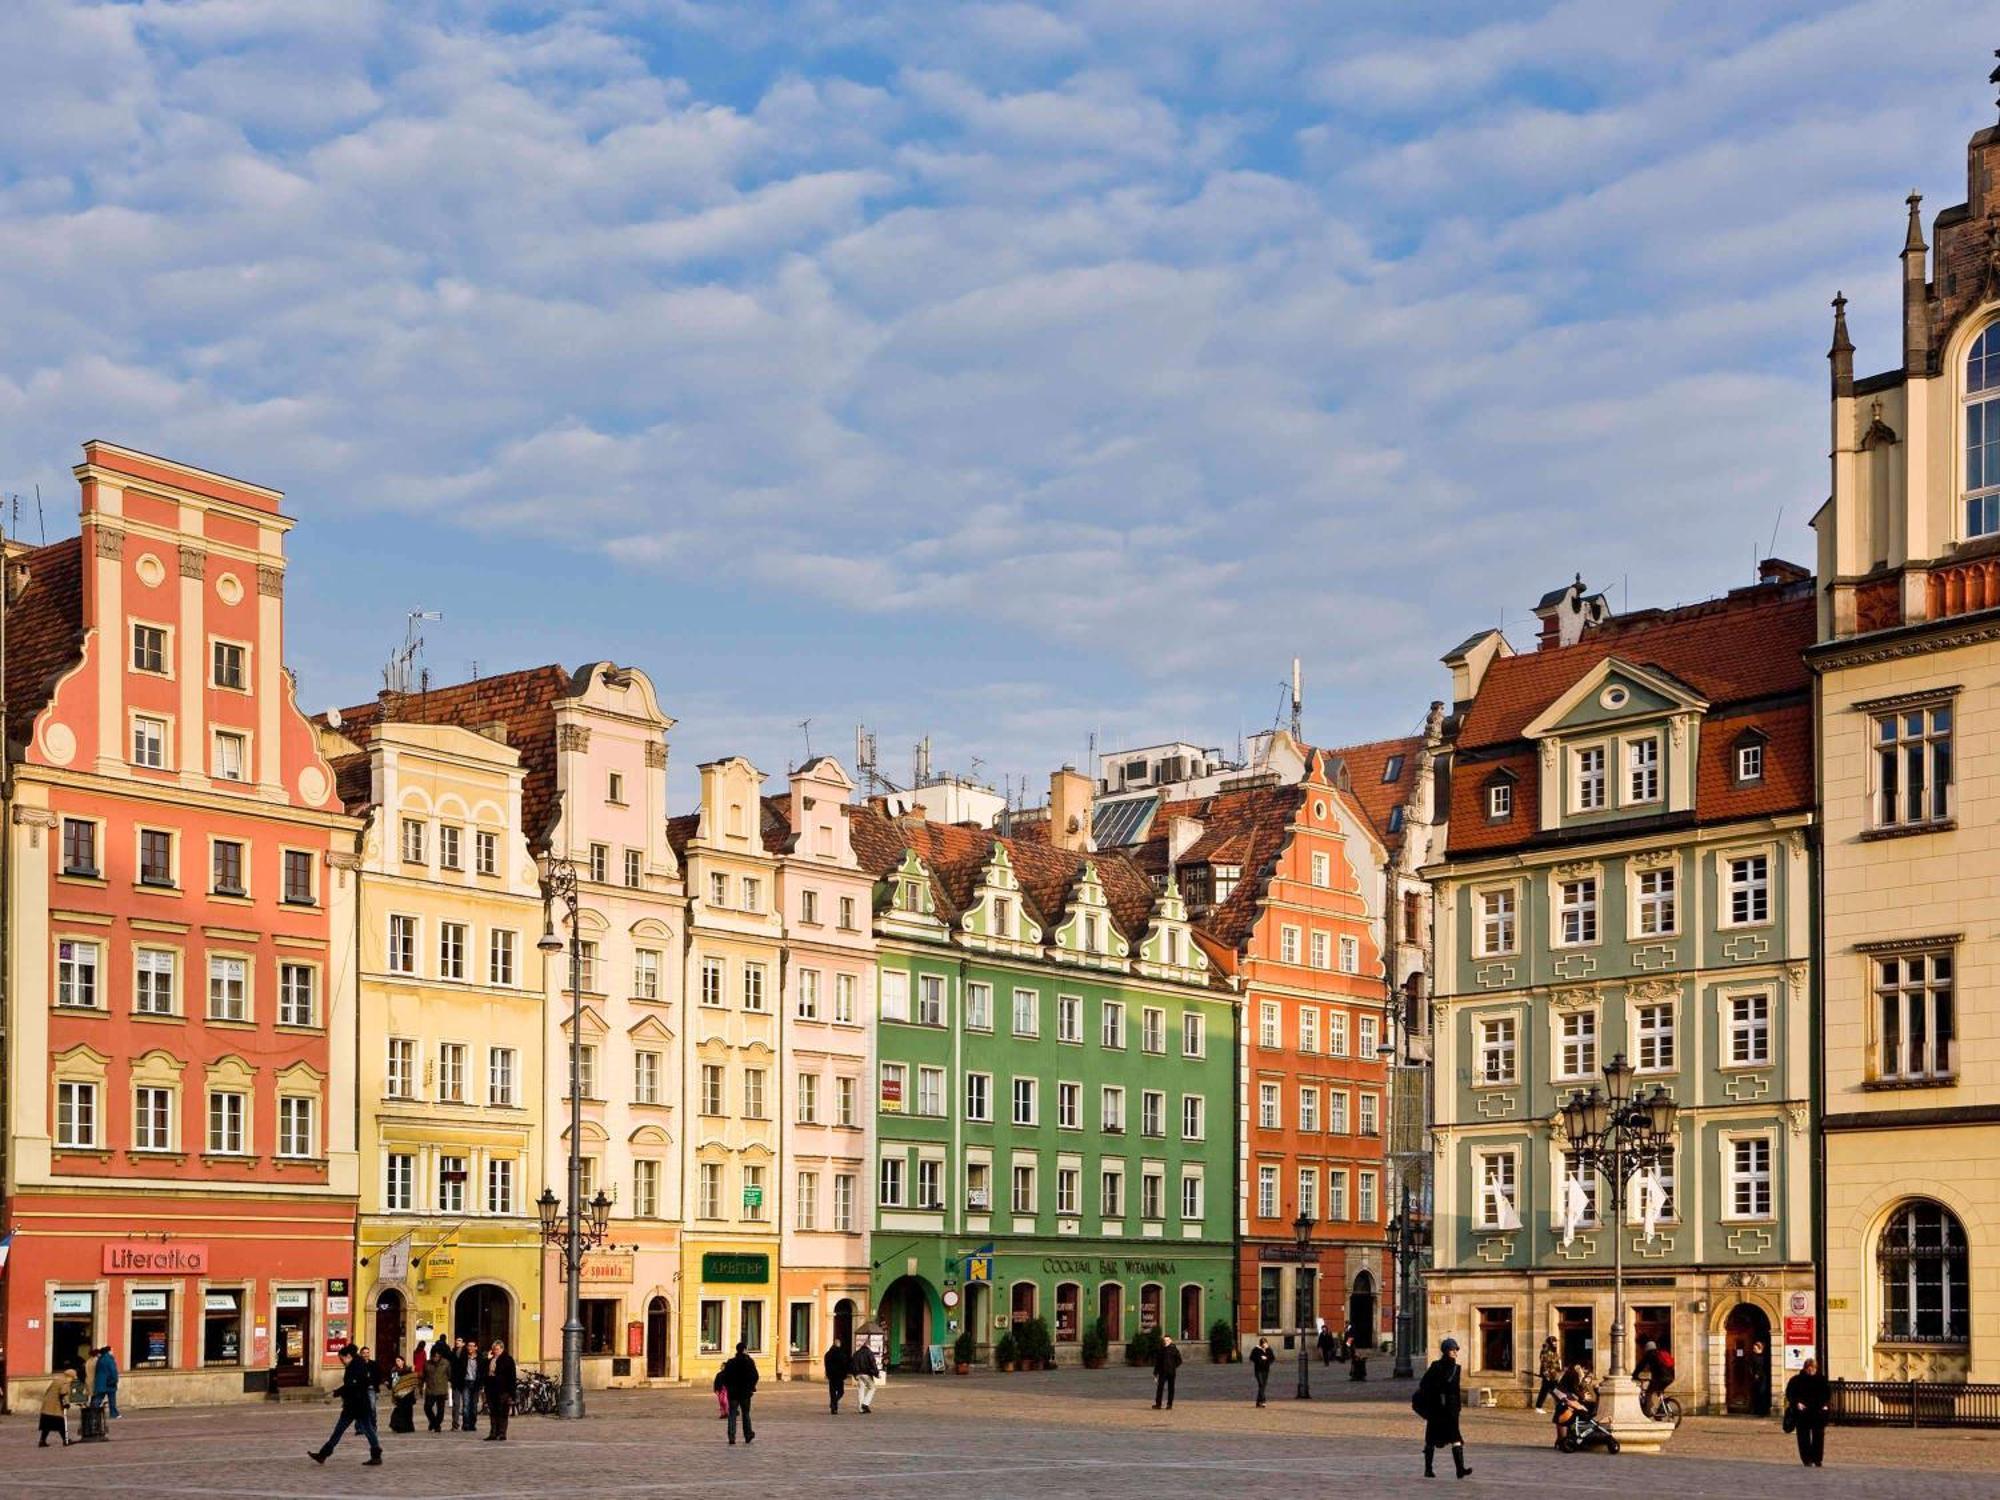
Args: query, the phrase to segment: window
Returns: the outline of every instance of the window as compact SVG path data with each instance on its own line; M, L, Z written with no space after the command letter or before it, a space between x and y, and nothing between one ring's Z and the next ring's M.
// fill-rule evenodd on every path
M1598 1017L1596 1010L1586 1009L1560 1015L1558 1022L1558 1076L1566 1078L1581 1078L1594 1077L1598 1071L1597 1056Z
M1073 1216L1080 1212L1080 1170L1074 1167L1059 1166L1056 1176L1056 1201L1055 1210L1058 1215Z
M720 1299L704 1299L700 1302L699 1323L699 1348L701 1353L720 1353L723 1349L725 1304Z
M747 1221L763 1221L766 1217L766 1208L764 1188L764 1167L746 1164L742 1169L743 1197L742 1218Z
M1327 1052L1329 1056L1345 1058L1348 1054L1348 1017L1346 1011L1334 1010L1327 1013Z
M515 1049L495 1047L488 1050L488 1105L498 1107L514 1107L517 1071Z
M417 920L413 917L392 915L389 920L389 928L387 962L391 972L414 975L416 968Z
M918 999L917 1018L918 1024L930 1026L942 1026L944 1022L944 980L940 975L926 974L918 977Z
M842 895L837 901L837 926L844 931L856 931L856 906L855 897Z
M88 819L63 818L62 823L61 857L63 874L69 876L98 877L100 873L97 856L97 825Z
M599 973L599 944L594 941L583 941L576 944L576 966L578 987L587 992L600 992Z
M713 1064L702 1064L700 1078L700 1113L706 1116L718 1116L723 1113L724 1073L722 1066Z
M158 887L171 887L174 883L172 863L172 834L162 830L141 830L139 834L139 880L142 885Z
M979 982L968 982L965 987L965 1025L968 1030L990 1031L992 1027L992 992L990 984Z
M1770 998L1766 993L1731 996L1728 1001L1728 1057L1730 1066L1750 1067L1767 1065L1771 1061L1770 1044Z
M1768 1136L1760 1136L1726 1138L1728 1178L1726 1187L1727 1217L1734 1219L1769 1219L1773 1211L1772 1174L1772 1143Z
M1300 945L1301 933L1299 928L1287 925L1281 928L1280 961L1291 966L1300 962Z
M489 831L479 830L474 832L475 873L486 877L498 874L498 839L496 834Z
M795 1176L795 1229L808 1232L819 1229L819 1177L816 1171L800 1170ZM796 1317L793 1336L795 1344L800 1336ZM811 1325L810 1315L804 1321L807 1338ZM810 1314L810 1304L803 1309Z
M489 983L498 986L513 986L516 982L516 956L517 934L511 930L495 929L489 933Z
M1750 925L1766 923L1770 920L1769 856L1762 854L1727 860L1727 887L1730 925Z
M757 877L745 876L741 881L742 908L747 912L761 912L761 882Z
M719 1007L724 1004L724 992L725 976L723 960L714 958L704 958L701 964L701 979L700 992L702 1006Z
M1661 868L1642 870L1636 874L1636 910L1637 930L1641 936L1673 935L1677 930L1677 872L1674 866L1670 865Z
M165 674L167 670L167 631L160 627L134 623L132 630L132 670L156 674Z
M1057 1037L1059 1041L1069 1043L1080 1043L1082 1039L1082 1001L1076 996L1059 995L1057 999L1058 1015Z
M414 1098L416 1091L416 1041L409 1038L390 1037L386 1041L386 1056L384 1094L394 1098Z
M135 953L135 981L134 1010L140 1014L171 1015L176 1013L176 977L177 955L173 950L142 948Z
M700 1163L698 1174L698 1217L705 1219L716 1219L722 1216L722 1169L719 1163Z
M237 1365L242 1361L242 1291L210 1288L203 1296L203 1361L205 1365Z
M1640 1071L1672 1071L1676 1066L1676 1007L1670 1002L1638 1006L1635 1017L1637 1066Z
M282 874L282 899L286 904L309 906L315 904L313 884L313 855L308 850L283 850L281 862Z
M879 974L879 1001L882 1019L903 1022L909 1020L909 976L906 972L884 969Z
M1302 1053L1317 1053L1320 1049L1321 1011L1311 1007L1302 1007L1298 1014L1298 1050Z
M800 892L800 922L805 925L820 925L819 909L819 893L812 889L805 889Z
M1763 778L1765 746L1760 740L1738 744L1735 751L1734 772L1736 781L1741 784L1760 782Z
M1101 1045L1110 1049L1123 1049L1125 1045L1125 1007L1121 1002L1107 1001L1102 1004L1101 1019Z
M991 1074L970 1071L966 1076L966 1116L968 1120L982 1122L991 1121Z
M462 981L465 977L467 930L463 923L441 922L439 926L439 978Z
M1566 1185L1573 1180L1580 1185L1583 1196L1582 1212L1579 1225L1595 1228L1599 1223L1598 1173L1595 1168L1587 1165L1578 1153L1567 1152L1562 1155L1561 1182L1557 1187L1556 1216L1559 1223L1563 1221L1567 1211L1568 1194Z
M1328 933L1321 931L1313 931L1309 938L1309 958L1310 966L1317 969L1325 969L1331 967L1331 951Z
M1297 1183L1298 1214L1315 1219L1319 1218L1319 1206L1318 1201L1320 1177L1319 1169L1315 1167L1299 1168Z
M214 894L240 896L245 894L244 846L241 842L230 840L214 840L211 846L212 890Z
M425 863L426 824L421 819L406 817L401 820L401 856L404 863Z
M856 979L852 974L842 973L836 976L835 983L834 1022L838 1024L852 1024L855 1020L855 1007Z
M1602 746L1579 749L1573 753L1574 777L1574 808L1583 812L1601 810L1606 802L1605 769L1605 752Z
M1513 786L1511 782L1503 780L1489 785L1487 789L1487 817L1493 821L1505 821L1511 817L1513 806Z
M1032 1037L1039 1035L1039 996L1033 989L1016 989L1013 993L1013 1032L1015 1036Z
M728 878L725 872L711 872L709 879L709 905L719 908L726 908L728 904Z
M1187 1058L1200 1058L1205 1056L1205 1018L1196 1012L1188 1012L1183 1014L1182 1039L1182 1055Z
M1157 1008L1148 1007L1143 1009L1142 1022L1143 1050L1150 1054L1164 1054L1166 1050L1165 1012Z
M467 1045L459 1042L444 1042L439 1044L437 1065L438 1095L440 1102L462 1104L466 1102Z
M247 1098L242 1093L230 1091L215 1091L208 1095L206 1150L214 1154L242 1154L245 1148L244 1124Z
M1379 1136L1379 1095L1364 1092L1358 1095L1358 1122L1359 1132L1365 1136Z
M1188 1094L1183 1096L1182 1105L1181 1132L1182 1140L1197 1141L1205 1139L1205 1098L1199 1095Z
M237 644L215 640L212 644L212 681L215 686L239 691L246 690L245 648Z
M1012 1170L1012 1211L1019 1215L1029 1215L1037 1213L1036 1168L1029 1164L1016 1164Z
M1478 1022L1480 1068L1478 1081L1484 1085L1504 1085L1516 1082L1517 1052L1517 1024L1514 1016L1484 1018Z
M1881 1337L1894 1342L1957 1344L1969 1343L1970 1315L1969 1261L1967 1235L1957 1217L1935 1202L1918 1201L1898 1209L1886 1227L1877 1251L1883 1310Z
M285 1158L310 1159L316 1155L317 1147L316 1117L317 1099L308 1096L287 1095L279 1097L278 1132L278 1155Z
M1125 1126L1125 1089L1121 1086L1104 1086L1101 1091L1101 1129L1107 1133L1123 1133Z
M608 882L610 849L605 843L593 842L588 846L588 879L596 883Z
M905 1207L906 1160L900 1156L883 1157L880 1166L880 1185L879 1200L882 1207Z
M1142 1218L1156 1220L1164 1217L1164 1174L1156 1169L1146 1169L1141 1172L1141 1201L1140 1210Z
M458 826L441 824L438 831L439 864L441 869L455 871L462 870L462 831Z
M1240 879L1241 869L1239 865L1217 864L1213 866L1214 902L1218 905L1228 900L1233 893Z
M1973 343L1967 356L1964 388L1962 396L1965 423L1965 537L1969 539L2000 532L2000 337L1990 325Z
M1059 1128L1072 1130L1081 1129L1080 1109L1081 1085L1073 1082L1059 1082L1057 1096L1058 1103L1057 1122Z
M1878 716L1874 719L1876 746L1877 824L1881 827L1911 826L1946 819L1951 812L1952 708L1949 702L1910 708Z
M282 1025L309 1027L316 1024L316 972L309 964L282 961L279 966L278 1023Z
M1161 1091L1143 1090L1142 1095L1142 1134L1147 1137L1157 1138L1165 1136L1164 1113L1165 1095Z
M916 1188L917 1198L916 1206L921 1209L942 1210L944 1206L942 1185L943 1169L942 1161L927 1158L918 1160L917 1169Z
M1014 1124L1031 1126L1037 1123L1037 1101L1038 1083L1034 1078L1014 1078L1012 1086L1012 1120Z
M1509 954L1515 951L1517 936L1515 892L1512 888L1479 892L1479 951L1481 955Z
M1123 1195L1124 1172L1122 1164L1107 1163L1100 1174L1100 1211L1103 1217L1112 1219L1123 1218L1125 1214Z
M1183 1220L1197 1221L1203 1217L1204 1210L1203 1177L1184 1170L1181 1180L1181 1216Z
M1278 1166L1265 1164L1258 1167L1257 1216L1268 1219L1276 1217L1278 1212Z
M1479 1370L1510 1373L1514 1370L1513 1307L1481 1307L1476 1310L1479 1335Z
M1955 1029L1953 953L1948 949L1877 959L1876 964L1876 1008L1878 1021L1877 1080L1887 1082L1927 1082L1949 1079L1955 1072Z
M208 1019L240 1022L248 1020L247 983L247 961L241 958L213 955L209 958Z
M390 1211L410 1211L414 1205L415 1158L411 1153L392 1152L385 1155L384 1207Z
M135 766L156 769L165 768L165 745L167 737L167 724L165 720L153 716L137 715L132 722L132 761Z
M1345 1089L1329 1089L1327 1094L1328 1116L1328 1132L1335 1134L1345 1134L1349 1133L1348 1094Z
M1300 1132L1317 1133L1320 1129L1320 1089L1315 1086L1302 1086L1299 1091L1299 1127Z
M944 1091L945 1073L941 1067L919 1066L916 1111L920 1115L937 1116L944 1114Z
M984 1213L991 1208L991 1198L990 1165L985 1162L967 1162L966 1170L967 1207L972 1211Z
M834 1215L833 1228L835 1232L850 1233L855 1230L855 1177L850 1174L837 1174L834 1179Z
M134 1089L134 1115L133 1148L138 1152L164 1152L173 1150L176 1145L173 1128L173 1091L166 1088L141 1086Z
M657 1160L640 1159L634 1162L633 1212L635 1217L654 1218L659 1217L661 1165Z
M59 1081L57 1085L57 1115L56 1144L60 1147L76 1149L94 1149L98 1143L98 1084L86 1082Z
M1359 939L1351 935L1342 935L1339 940L1339 966L1341 973L1354 974L1359 972Z
M762 1012L765 1008L765 966L760 963L746 963L743 968L743 1005L747 1012Z
M1344 1169L1330 1169L1328 1173L1327 1190L1327 1219L1332 1220L1348 1220L1348 1172Z
M625 783L623 773L613 771L608 773L606 802L621 805L625 803Z
M997 936L1005 938L1013 935L1014 928L1011 901L1005 898L995 897L992 903L992 913L993 917L991 931Z
M514 1213L514 1162L509 1159L489 1159L487 1166L487 1213L495 1215L508 1215Z
M1259 1128L1272 1130L1281 1129L1281 1118L1280 1086L1276 1083L1259 1083Z
M1575 946L1595 943L1598 939L1598 882L1594 876L1577 880L1560 882L1559 890L1560 945Z
M634 1052L633 1065L633 1103L651 1105L659 1103L659 1092L662 1069L662 1055L656 1051L643 1050Z
M1626 743L1627 798L1627 803L1645 803L1659 800L1660 744L1659 739L1650 737Z
M858 1090L858 1080L851 1076L841 1076L836 1079L836 1094L837 1124L845 1129L857 1126Z
M1365 1059L1372 1058L1378 1055L1378 1019L1372 1015L1363 1015L1358 1020L1358 1055Z
M1259 1009L1259 1032L1258 1041L1260 1048L1275 1049L1281 1047L1281 1016L1279 1004L1272 1002L1262 1002Z
M1331 885L1330 864L1330 855L1324 852L1313 852L1310 861L1310 877L1312 885L1319 888L1327 888Z
M1677 1172L1678 1150L1670 1146L1663 1156L1656 1159L1656 1168L1662 1193L1657 1218L1663 1222L1672 1222L1678 1219L1677 1192ZM1628 1223L1643 1224L1645 1204L1640 1194L1638 1181L1634 1181L1626 1196Z
M1516 1229L1520 1227L1516 1194L1516 1158L1512 1152L1474 1152L1474 1164L1480 1191L1477 1226L1482 1229Z

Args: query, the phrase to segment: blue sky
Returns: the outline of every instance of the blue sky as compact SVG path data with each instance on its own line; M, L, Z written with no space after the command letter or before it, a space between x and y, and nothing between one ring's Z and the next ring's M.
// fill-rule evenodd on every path
M51 537L73 528L76 445L100 436L284 488L294 515L290 653L310 707L370 697L411 608L443 611L427 638L435 675L608 656L647 668L674 716L678 797L696 760L742 751L776 774L813 743L847 757L858 720L876 729L892 775L926 732L942 766L1041 779L1086 747L1185 736L1220 745L1272 722L1291 655L1305 658L1308 733L1328 743L1408 731L1446 686L1437 655L1487 623L1522 629L1534 598L1578 571L1635 607L1701 597L1747 580L1760 549L1811 561L1804 522L1825 494L1827 299L1846 289L1862 370L1894 362L1904 194L1919 187L1931 212L1963 199L1965 136L1992 121L1990 9L1961 0L1747 4L1286 3L1282 0L850 4L608 0L598 6L219 0L90 5L18 0L0 11L0 492L43 493Z

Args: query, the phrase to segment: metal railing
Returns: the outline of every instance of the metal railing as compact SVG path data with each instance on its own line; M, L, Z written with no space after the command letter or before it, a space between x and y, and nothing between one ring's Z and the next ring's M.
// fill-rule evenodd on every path
M2000 1428L2000 1384L1917 1382L1852 1381L1843 1379L1832 1382L1831 1422L1842 1426L1944 1426Z

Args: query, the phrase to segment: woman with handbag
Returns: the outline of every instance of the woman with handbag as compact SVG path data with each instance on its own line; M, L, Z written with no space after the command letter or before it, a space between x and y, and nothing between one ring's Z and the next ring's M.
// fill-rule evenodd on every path
M1784 1395L1783 1428L1795 1435L1802 1465L1823 1468L1824 1438L1829 1419L1831 1399L1830 1381L1819 1372L1816 1359L1808 1358L1799 1372L1788 1382Z

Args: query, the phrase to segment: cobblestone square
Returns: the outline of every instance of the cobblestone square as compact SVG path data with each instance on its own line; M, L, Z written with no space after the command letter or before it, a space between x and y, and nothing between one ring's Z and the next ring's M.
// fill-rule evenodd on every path
M574 1493L607 1496L867 1494L873 1500L1023 1500L1055 1494L1089 1500L1154 1500L1163 1493L1376 1496L1424 1488L1407 1383L1316 1381L1312 1403L1294 1400L1292 1371L1280 1365L1266 1410L1252 1407L1246 1369L1192 1364L1184 1371L1175 1411L1154 1412L1148 1375L1120 1369L963 1378L893 1378L874 1414L859 1416L850 1394L838 1419L828 1417L821 1387L769 1383L757 1398L758 1441L729 1449L707 1392L594 1393L585 1424L519 1418L505 1446L464 1434L384 1435L385 1466L364 1468L365 1449L350 1438L322 1469L304 1456L331 1428L334 1405L135 1410L114 1424L108 1443L36 1450L33 1418L15 1417L0 1427L0 1496L107 1495L270 1497L309 1500L388 1495L444 1500ZM1775 1422L1691 1418L1663 1458L1555 1455L1546 1424L1530 1412L1468 1412L1465 1425L1474 1472L1462 1489L1553 1497L1635 1491L1698 1500L1702 1497L1992 1497L2000 1493L2000 1433L1834 1430L1825 1471L1805 1472ZM1460 1483L1442 1476L1428 1487L1451 1495Z

